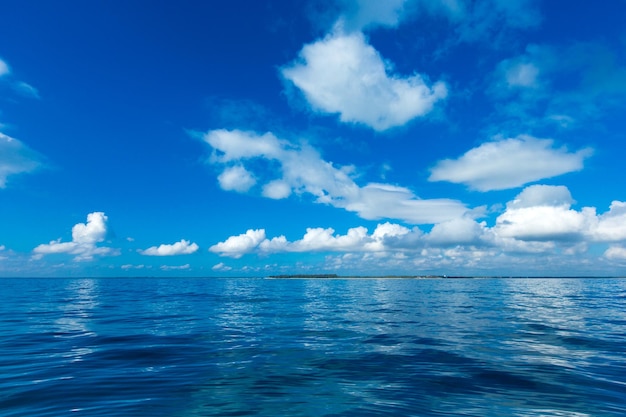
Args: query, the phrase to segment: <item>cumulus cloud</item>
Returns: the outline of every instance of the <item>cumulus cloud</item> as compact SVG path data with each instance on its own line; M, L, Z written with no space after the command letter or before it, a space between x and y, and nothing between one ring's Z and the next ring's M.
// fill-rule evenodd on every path
M596 207L582 207L579 211L571 208L575 202L567 188L563 186L533 185L526 188L511 201L507 203L506 210L497 217L495 226L491 230L498 239L511 239L515 242L533 242L581 244L585 246L592 243L605 243L626 242L626 202L616 201L612 202L608 211L598 216ZM539 249L551 249L548 247L539 247Z
M363 34L359 32L347 34L338 29L334 33L314 43L304 46L297 61L282 69L282 75L300 90L312 108L320 112L338 114L342 122L364 124L378 131L400 126L417 117L423 116L431 111L435 103L447 96L447 87L442 81L429 85L422 75L416 74L406 77L393 74L391 64L385 61L375 49L367 43Z
M260 229L256 230L250 229L244 234L229 237L226 241L218 243L210 247L209 251L220 254L222 256L227 256L235 258L239 258L245 254L251 252L258 247L260 243L266 240L265 229Z
M586 148L573 153L563 147L554 149L552 140L535 138L525 134L518 137L488 142L470 150L457 159L446 159L439 162L431 169L430 181L444 181L465 184L471 188L480 191L498 190L519 187L527 183L553 177L582 169L584 160L592 154L592 149Z
M592 233L592 237L594 240L606 242L626 241L626 202L616 201L612 201L609 211L599 216L597 220L596 226Z
M565 270L577 270L579 274L597 274L598 260L590 249L592 244L611 243L602 256L608 266L622 263L626 258L626 202L614 201L606 213L597 216L594 207L584 207L578 211L572 208L575 203L568 189L563 186L532 185L526 188L510 201L492 227L465 216L435 224L427 234L416 227L410 229L402 225L388 222L377 225L373 232L362 226L350 228L345 234L336 233L333 228L310 227L301 238L291 241L284 236L268 238L264 230L250 230L245 234L232 237L212 247L211 251L221 256L237 258L249 253L266 256L277 253L303 253L312 252L325 253L323 264L312 267L319 271L361 271L365 273L415 270L419 273L449 274L498 274L514 270L521 275L534 274L560 275Z
M169 256L191 254L196 252L200 247L195 243L191 243L190 241L182 239L182 240L173 244L162 244L158 246L154 246L147 249L139 251L142 255L155 256Z
M437 225L427 234L416 228L410 229L404 226L388 222L378 224L371 234L364 226L349 228L346 234L337 234L333 228L307 228L302 238L294 241L287 240L285 236L267 238L264 230L249 230L244 234L232 237L211 247L210 251L226 257L239 258L246 254L254 253L262 255L277 253L336 252L357 253L370 253L379 256L406 256L410 253L414 256L421 251L428 248L451 247L462 245L473 248L493 246L494 236L486 227L484 223L478 223L469 218L450 221ZM530 251L523 242L512 249L518 251Z
M407 234L410 231L402 226L386 223L381 225L370 235L365 227L357 227L349 229L345 235L336 235L334 228L307 228L303 237L297 241L289 242L283 235L270 239L266 237L265 230L249 230L244 234L230 237L225 241L211 247L210 251L227 257L239 258L245 254L255 252L260 253L297 252L306 252L337 251L345 252L352 251L379 251L384 249L384 240L391 237Z
M35 257L39 258L44 255L51 254L65 253L75 255L74 261L87 261L92 260L94 256L117 255L119 250L108 247L101 247L96 245L104 241L107 233L107 225L108 217L102 212L94 212L87 215L87 223L78 223L72 229L72 242L61 242L60 238L47 244L42 244L38 246L33 250Z
M263 189L262 195L268 198L275 199L283 199L288 197L291 193L291 187L287 181L281 180L275 180L271 181L264 186Z
M216 164L225 166L226 172L233 166L243 166L253 160L265 160L280 177L266 180L261 194L266 197L276 199L285 198L294 193L300 195L306 194L314 196L316 202L355 212L363 218L375 220L385 218L402 220L414 224L435 223L459 217L468 212L466 206L456 200L444 199L421 199L407 188L391 184L371 183L361 186L357 185L352 177L354 167L336 167L330 162L323 160L317 151L305 143L294 145L287 141L279 139L269 132L262 135L251 132L245 132L237 130L211 130L203 138L214 149L210 161ZM255 169L260 170L260 164L254 163ZM255 177L262 181L260 172Z
M7 177L19 174L32 172L41 167L40 156L34 151L29 148L19 140L12 138L0 132L0 188L6 188Z
M571 209L573 201L569 190L563 186L532 185L526 188L512 201L508 203L506 211L496 219L495 232L502 237L510 237L525 241L540 241L579 240L590 231L595 223L595 210L588 208L578 211Z
M246 192L256 183L255 178L243 166L237 165L225 169L218 177L218 181L222 189L229 191Z
M485 236L487 233L485 222L479 223L472 219L463 217L442 222L434 225L429 234L424 238L427 242L436 246L457 245L482 245L485 239L489 239Z

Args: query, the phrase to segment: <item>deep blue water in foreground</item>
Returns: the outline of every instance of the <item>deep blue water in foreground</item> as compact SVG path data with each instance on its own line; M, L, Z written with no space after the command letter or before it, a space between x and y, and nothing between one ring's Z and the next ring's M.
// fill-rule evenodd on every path
M289 279L0 279L0 416L470 416L626 416L626 279Z

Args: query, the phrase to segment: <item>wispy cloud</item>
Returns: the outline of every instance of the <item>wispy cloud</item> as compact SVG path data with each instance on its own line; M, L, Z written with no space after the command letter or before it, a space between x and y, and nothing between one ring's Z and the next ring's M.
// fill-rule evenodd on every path
M0 59L0 78L4 78L4 82L6 82L14 91L23 96L30 98L34 98L39 99L40 97L39 93L37 89L31 85L25 82L17 80L15 78L12 74L11 68L9 66L4 60Z
M5 188L9 176L20 174L33 172L42 166L41 157L38 153L32 150L19 140L10 137L0 132L0 188Z
M254 132L247 132L236 130L212 130L203 137L213 150L210 162L222 166L227 174L235 167L245 167L247 163L256 168L255 176L262 185L264 196L275 199L286 198L293 193L300 195L312 195L317 203L326 204L353 212L366 219L398 219L414 224L436 223L461 216L469 210L459 201L448 199L420 199L408 188L391 184L369 183L363 186L357 185L351 175L355 171L355 167L336 167L330 162L323 160L317 151L305 143L295 144L279 139L271 133L260 135ZM278 162L278 173L267 164L262 173L259 163L251 163L251 160L271 162L274 168ZM246 172L250 172L252 168L246 167Z
M129 270L140 270L145 268L150 270L151 266L147 266L143 264L136 265L130 264L125 264L120 266L121 269L126 271Z
M164 271L189 270L191 269L191 265L189 264L185 264L183 265L173 266L167 265L163 265L159 268Z
M39 91L34 87L31 85L27 83L23 82L20 81L13 84L13 87L16 92L23 96L31 98L40 99Z
M10 73L10 69L8 65L4 60L0 59L0 77L2 77Z
M501 61L494 72L488 92L497 104L497 113L518 124L531 125L554 125L562 127L571 127L583 121L598 118L603 109L624 107L623 95L626 91L626 67L621 63L617 54L601 42L578 42L563 46L529 44L524 53Z
M343 0L341 5L343 9L341 13L340 18L348 31L360 31L365 29L369 29L381 26L386 27L395 27L402 21L405 16L405 6L413 0L390 0L382 1L360 0Z

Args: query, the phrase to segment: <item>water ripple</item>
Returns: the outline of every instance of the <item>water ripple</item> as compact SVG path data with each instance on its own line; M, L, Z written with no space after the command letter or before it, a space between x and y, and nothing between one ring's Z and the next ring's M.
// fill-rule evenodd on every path
M626 414L626 356L623 350L626 319L626 280L538 279L516 280L334 280L192 279L52 279L3 280L0 292L4 301L0 306L0 411L5 417L78 415L91 416L414 416L621 416Z

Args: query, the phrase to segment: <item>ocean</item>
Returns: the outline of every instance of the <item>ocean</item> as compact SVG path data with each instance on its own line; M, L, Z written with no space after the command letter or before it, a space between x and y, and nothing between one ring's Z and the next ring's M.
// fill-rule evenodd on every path
M626 279L540 279L274 279L252 278L75 278L67 279L0 279L0 417L91 416L426 416L626 416Z

